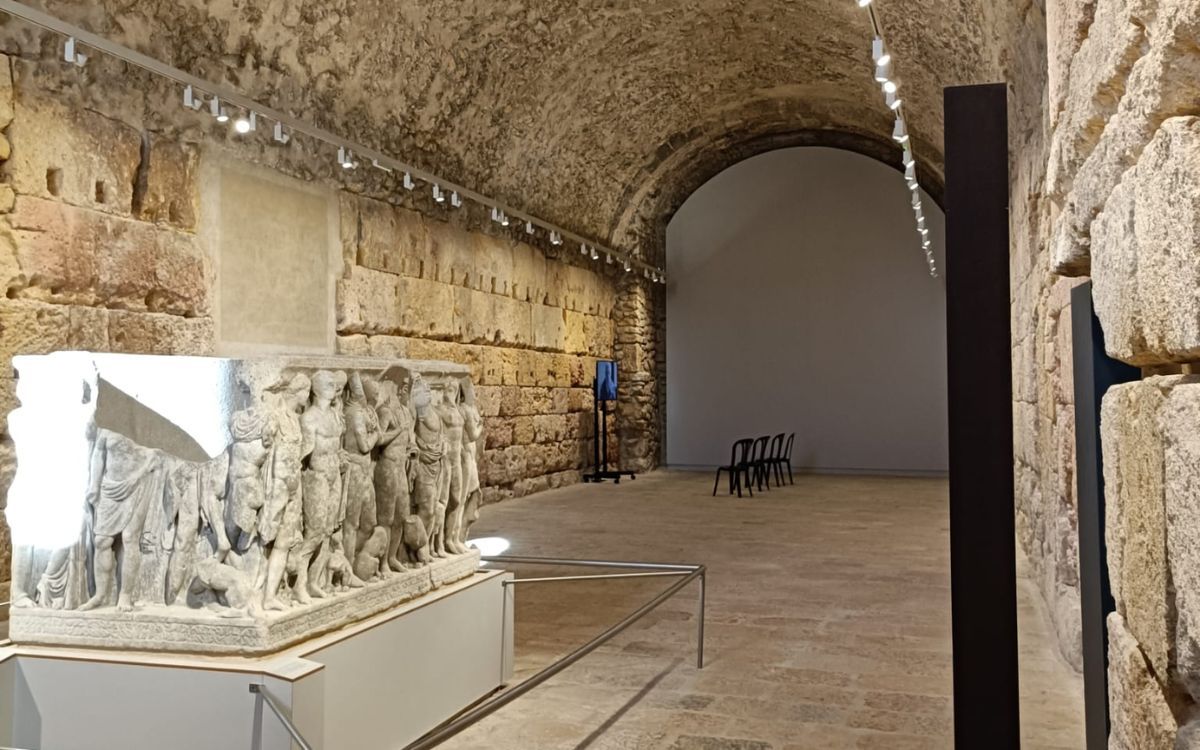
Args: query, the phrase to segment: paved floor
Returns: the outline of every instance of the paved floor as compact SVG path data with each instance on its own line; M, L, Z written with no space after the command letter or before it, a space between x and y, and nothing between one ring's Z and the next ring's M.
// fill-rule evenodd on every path
M579 485L487 508L473 535L502 535L512 540L511 554L706 563L709 568L706 668L695 669L695 592L686 590L599 651L443 746L453 750L790 750L817 748L951 748L951 662L946 481L922 479L803 477L794 486L742 500L711 496L711 478L693 473L659 472L616 486ZM516 629L518 680L603 630L669 584L658 581L529 584L518 589ZM1024 748L1082 748L1080 679L1055 655L1032 584L1024 581L1021 590ZM522 576L568 571L521 567Z

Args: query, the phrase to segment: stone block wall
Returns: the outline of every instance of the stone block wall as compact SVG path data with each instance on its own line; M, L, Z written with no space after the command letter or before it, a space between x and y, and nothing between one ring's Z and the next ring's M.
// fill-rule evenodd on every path
M1050 141L1046 152L1045 209L1037 232L1056 278L1051 288L1074 283L1069 277L1090 275L1108 353L1149 373L1190 372L1200 355L1200 126L1200 3L1195 0L1091 0L1048 3ZM1114 389L1105 397L1101 425L1106 479L1108 566L1118 610L1110 618L1110 706L1113 722L1110 748L1165 748L1199 747L1200 664L1197 660L1196 596L1200 526L1193 517L1200 504L1196 435L1200 434L1200 382L1188 375L1155 376ZM1069 338L1059 346L1060 352L1069 352ZM1065 456L1049 461L1067 465ZM1059 330L1070 321L1060 316Z
M566 248L524 243L516 228L503 232L469 209L453 212L432 202L425 191L404 192L395 177L367 168L344 176L329 157L297 139L285 151L263 137L237 141L205 116L181 110L178 90L101 57L80 71L60 63L56 39L0 31L0 324L0 357L70 349L157 354L215 354L217 265L202 240L201 163L207 158L244 159L337 194L343 267L336 281L336 347L343 354L448 360L469 365L487 432L480 468L486 503L579 481L580 468L591 461L593 441L591 386L596 359L614 357L623 307L618 305L618 283L631 290L650 287L613 265L584 260ZM0 376L0 511L15 461L3 418L16 405L11 365ZM0 513L0 582L9 578L9 537Z

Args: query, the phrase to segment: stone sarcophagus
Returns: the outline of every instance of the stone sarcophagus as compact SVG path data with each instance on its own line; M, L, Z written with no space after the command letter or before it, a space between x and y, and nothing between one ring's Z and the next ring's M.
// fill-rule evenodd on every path
M8 418L19 462L6 507L14 544L10 637L15 642L129 649L221 653L265 653L384 610L475 572L479 555L464 544L481 498L477 461L482 425L467 367L447 362L309 357L231 359L64 352L14 358L20 406Z

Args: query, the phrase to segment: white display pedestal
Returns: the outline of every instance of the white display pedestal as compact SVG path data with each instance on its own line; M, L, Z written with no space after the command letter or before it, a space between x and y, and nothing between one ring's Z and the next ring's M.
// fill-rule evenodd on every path
M506 683L512 675L512 587L502 583L512 576L502 571L480 571L471 577L340 630L263 658L193 656L8 645L0 648L0 745L32 750L118 749L123 750L250 748L255 701L248 685L258 683L291 713L303 736L320 750L397 750ZM294 746L276 716L264 705L262 750L289 750Z

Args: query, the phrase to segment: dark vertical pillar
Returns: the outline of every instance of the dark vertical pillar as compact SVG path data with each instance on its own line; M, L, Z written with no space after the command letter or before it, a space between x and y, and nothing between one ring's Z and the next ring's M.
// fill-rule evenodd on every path
M1089 750L1107 750L1109 728L1107 681L1107 615L1115 610L1106 563L1104 482L1100 430L1100 410L1103 397L1109 388L1115 385L1140 379L1140 370L1108 357L1105 352L1102 329L1093 309L1092 283L1088 282L1072 289L1072 335L1075 408L1080 595L1083 645L1086 746Z
M950 505L955 747L970 750L1020 747L1014 504L1012 394L1009 271L1007 92L1004 83L947 88L945 92L945 148L947 253L946 268L948 352Z

